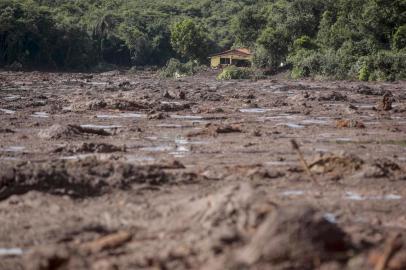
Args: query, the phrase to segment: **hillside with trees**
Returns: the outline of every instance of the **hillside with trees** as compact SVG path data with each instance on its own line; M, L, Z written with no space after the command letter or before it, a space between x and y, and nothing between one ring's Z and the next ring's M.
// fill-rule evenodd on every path
M108 66L164 66L172 57L184 62L196 60L205 65L209 54L233 47L250 47L255 54L254 65L275 72L282 63L290 69L292 78L313 76L340 79L381 80L406 79L406 0L197 0L167 0L161 1L137 0L0 0L0 67L13 68L73 70L93 70L97 67Z

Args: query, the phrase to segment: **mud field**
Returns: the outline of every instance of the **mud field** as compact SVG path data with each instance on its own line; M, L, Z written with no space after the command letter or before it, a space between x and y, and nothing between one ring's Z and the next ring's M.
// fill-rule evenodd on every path
M23 73L0 72L0 269L76 269L202 269L206 270L247 269L399 270L406 268L406 82L382 83L293 81L277 80L216 82L214 73L176 80L164 80L151 73L130 74L115 72L96 74Z

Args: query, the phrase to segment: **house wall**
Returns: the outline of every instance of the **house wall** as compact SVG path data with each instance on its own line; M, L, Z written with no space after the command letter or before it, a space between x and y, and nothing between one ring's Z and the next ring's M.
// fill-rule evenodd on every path
M214 68L218 67L220 64L220 56L215 56L211 58L211 67Z
M242 60L247 60L252 61L252 56L246 56L238 54L225 54L221 55L218 55L211 57L211 66L212 68L216 68L220 66L220 58L230 58L230 62L233 60L231 59Z

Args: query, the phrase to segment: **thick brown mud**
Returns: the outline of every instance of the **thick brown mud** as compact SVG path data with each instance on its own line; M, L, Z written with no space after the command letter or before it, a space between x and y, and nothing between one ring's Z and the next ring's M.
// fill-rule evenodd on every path
M119 71L99 74L87 74L0 72L0 269L289 269L352 270L383 269L398 270L406 268L406 82L385 83L292 81L277 78L257 81L215 81L215 73L174 80L161 79L150 73L128 74Z

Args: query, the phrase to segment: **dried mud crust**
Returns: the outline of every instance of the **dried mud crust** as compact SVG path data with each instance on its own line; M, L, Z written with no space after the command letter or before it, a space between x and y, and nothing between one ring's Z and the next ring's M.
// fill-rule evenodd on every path
M161 79L149 71L132 74L116 71L101 74L31 73L0 72L0 269L163 269L273 269L277 270L298 269L337 270L406 269L405 251L406 241L406 197L405 82L383 83L291 81L278 78L258 81L216 81L214 72L176 80Z

